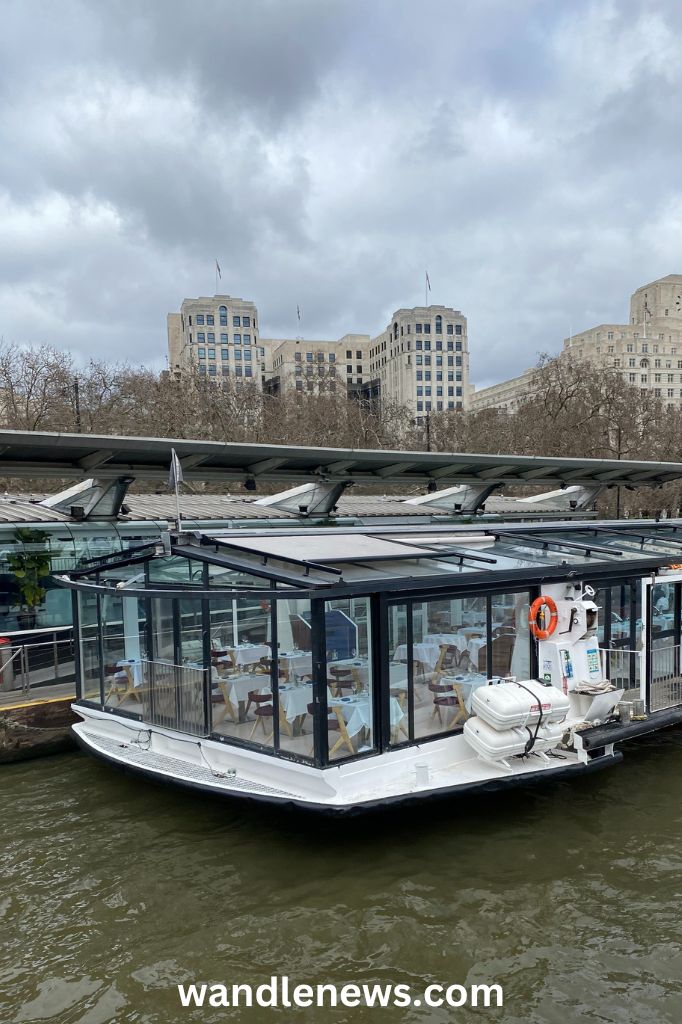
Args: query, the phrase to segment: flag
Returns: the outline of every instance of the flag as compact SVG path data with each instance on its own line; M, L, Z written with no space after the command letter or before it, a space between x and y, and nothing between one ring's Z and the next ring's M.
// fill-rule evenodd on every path
M431 286L428 273L429 272L425 271L426 283L428 290L431 291Z
M221 269L217 259L215 261L216 271L219 277L222 278Z
M172 449L171 460L168 482L169 490L177 490L184 478L181 463L174 449Z
M300 308L297 304L297 317L299 324L300 322L301 317L300 314Z

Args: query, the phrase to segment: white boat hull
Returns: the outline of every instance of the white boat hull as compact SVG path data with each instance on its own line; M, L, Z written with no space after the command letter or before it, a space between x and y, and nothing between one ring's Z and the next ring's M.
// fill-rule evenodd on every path
M83 720L72 728L80 745L92 754L123 769L162 782L217 795L338 814L358 813L379 807L459 794L487 792L552 778L573 776L617 764L622 755L610 751L587 762L574 753L562 751L562 759L547 763L538 757L514 758L511 772L503 767L482 762L460 734L320 769L295 761L221 743L207 738L194 738L75 704L73 709Z

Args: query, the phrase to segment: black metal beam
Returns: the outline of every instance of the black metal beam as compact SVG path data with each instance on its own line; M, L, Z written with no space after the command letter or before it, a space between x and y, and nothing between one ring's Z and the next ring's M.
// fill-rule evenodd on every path
M396 554L341 556L334 559L334 561L352 564L357 563L370 564L374 562L418 560L427 559L444 559L450 557L455 557L476 562L496 564L498 559L471 554L466 550L450 548L438 551L426 547L422 553L409 552Z
M614 548L601 547L597 545L581 544L574 541L567 541L556 539L548 539L539 533L535 536L515 531L498 530L488 529L486 533L495 537L520 539L523 543L538 545L546 549L550 547L560 547L585 552L589 558L592 552L616 556L620 556L624 553Z
M631 534L629 530L621 530L617 531L624 536L621 539L626 540L640 541L642 545L648 541L658 544L672 546L679 551L682 547L682 535L677 540L667 537L659 537L655 534L647 534L640 531ZM608 528L602 527L593 529L595 533L609 533Z
M234 551L258 555L262 559L264 565L271 559L304 567L307 571L311 568L338 576L342 576L342 570L328 567L318 561L299 559L286 555L264 552L258 548L240 544L238 545L213 537L202 536L201 541L202 546L212 546L224 548ZM345 561L348 559L337 559L337 561Z
M122 557L107 563L94 565L86 568L70 570L67 575L71 578L78 578L102 572L107 572L113 569L122 568L136 564L141 564L152 560L155 556L155 551L148 551L148 553L137 554L129 558Z
M210 554L196 547L182 548L176 545L173 549L173 554L193 560L202 562L265 579L272 580L297 587L314 589L333 585L331 581L317 579L307 576L295 576L291 574L257 565L234 558L227 558L215 552Z

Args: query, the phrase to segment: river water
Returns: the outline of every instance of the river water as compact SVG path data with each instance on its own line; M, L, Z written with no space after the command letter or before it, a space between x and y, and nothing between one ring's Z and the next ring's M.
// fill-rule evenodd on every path
M0 1021L80 1024L242 1021L410 1021L599 1022L682 1021L682 734L681 730L627 748L624 765L581 780L493 798L344 823L213 801L135 781L79 753L1 768ZM421 993L428 984L498 982L504 989L504 1007L495 1009L377 1008L306 1010L180 1008L177 982L261 983L274 975L288 975L293 983L404 983Z

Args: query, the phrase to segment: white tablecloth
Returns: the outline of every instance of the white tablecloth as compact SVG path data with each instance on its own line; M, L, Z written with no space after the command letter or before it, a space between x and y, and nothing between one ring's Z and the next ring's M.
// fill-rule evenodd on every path
M133 681L135 687L141 686L143 682L142 664L140 660L130 659L125 659L117 662L116 666L122 669L129 668Z
M456 634L454 633L432 634L428 634L423 637L423 642L440 645L447 645L454 644Z
M288 678L292 683L299 677L312 674L312 652L300 651L292 652L279 652L278 656L279 664L287 673Z
M313 702L313 688L312 683L299 685L287 684L280 685L279 690L279 697L280 707L283 709L286 720L290 722L295 720L299 716L307 714L308 705Z
M270 676L263 674L255 674L250 673L241 675L228 677L226 680L229 688L228 690L230 702L236 706L239 702L247 701L249 692L253 691L261 693L266 693L271 692L271 685Z
M434 643L419 642L413 644L413 660L426 666L430 669L435 668L441 652L439 644ZM408 653L408 648L407 644L401 644L396 649L393 656L393 661L407 661Z
M224 662L231 661L229 654L234 655L235 662L236 666L243 666L257 663L263 658L267 658L271 657L271 651L269 646L264 644L241 644L236 646L226 648L227 654L216 659L220 662Z
M340 709L346 723L347 730L350 737L357 735L363 729L371 729L372 723L372 713L369 697L359 695L354 697L340 698L334 698L328 701L328 708ZM397 698L390 698L390 721L392 729L397 728L406 716Z

